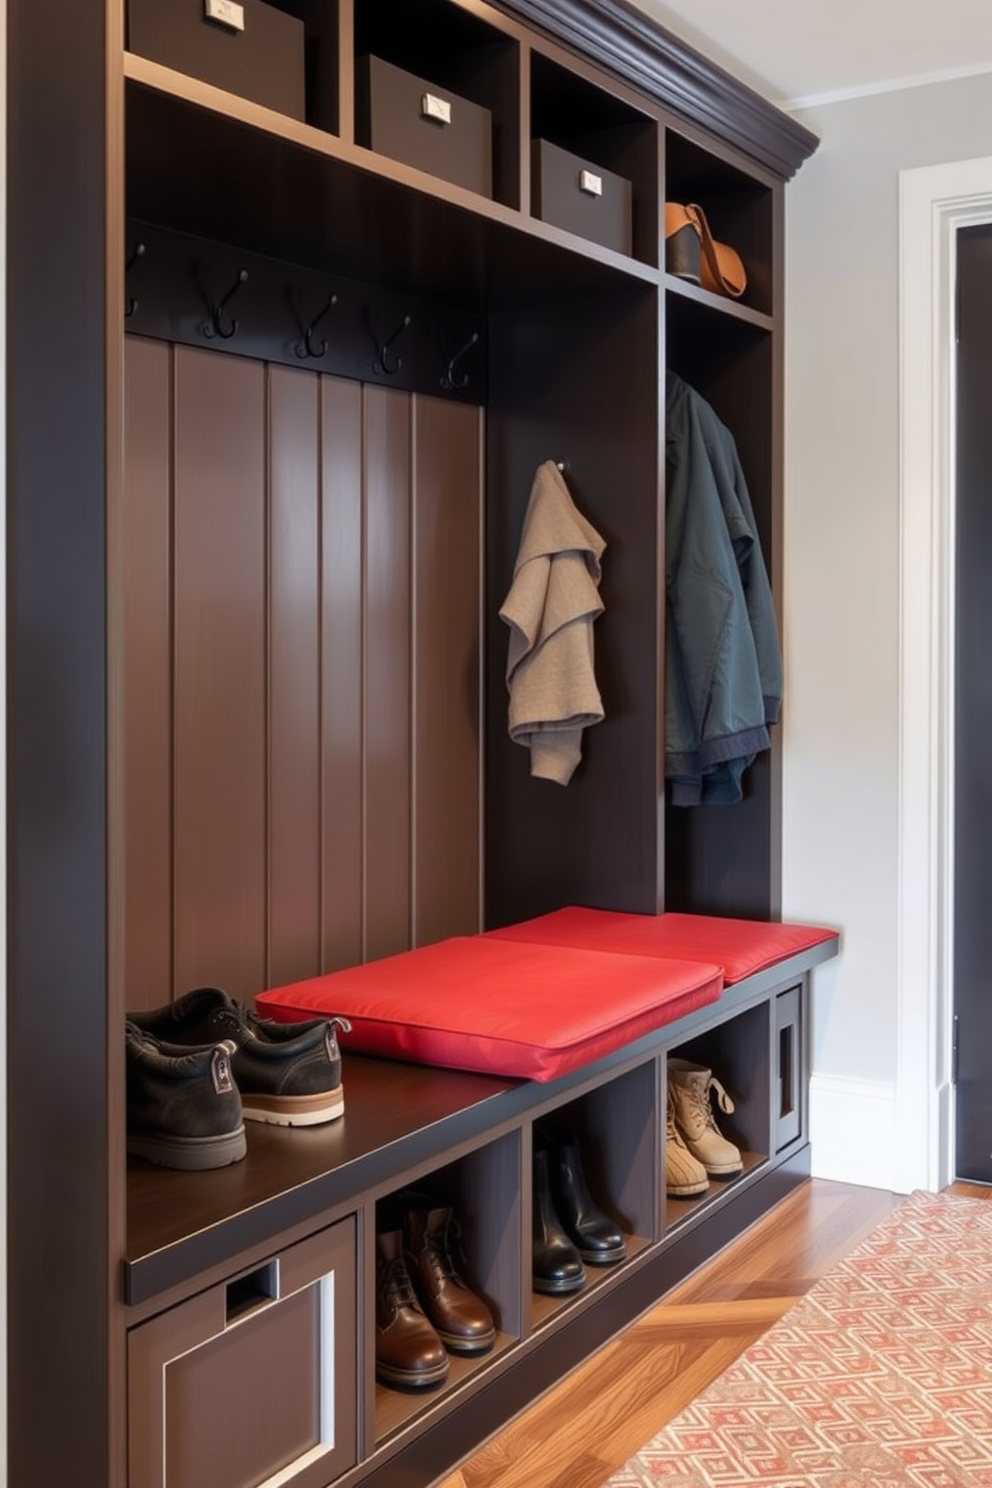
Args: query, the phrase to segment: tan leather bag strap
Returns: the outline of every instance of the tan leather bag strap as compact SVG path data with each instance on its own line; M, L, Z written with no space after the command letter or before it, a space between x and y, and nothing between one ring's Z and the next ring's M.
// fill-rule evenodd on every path
M698 204L690 203L685 206L686 216L699 233L702 251L702 287L737 298L743 294L747 284L746 272L741 258L733 248L714 239L704 212Z

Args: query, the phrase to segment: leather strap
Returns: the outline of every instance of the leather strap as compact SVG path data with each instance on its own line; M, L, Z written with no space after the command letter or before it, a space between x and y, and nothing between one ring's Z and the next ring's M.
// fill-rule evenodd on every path
M703 209L696 203L683 204L665 202L665 238L670 238L686 225L691 225L699 236L701 247L701 285L706 289L738 299L745 291L747 284L746 270L738 253L731 246L715 241Z

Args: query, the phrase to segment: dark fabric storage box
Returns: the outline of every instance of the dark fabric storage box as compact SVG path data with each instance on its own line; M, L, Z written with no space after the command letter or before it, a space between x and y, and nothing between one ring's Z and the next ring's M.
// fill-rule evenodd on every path
M373 56L359 57L356 68L357 142L373 151L469 189L490 198L492 194L492 122L489 110ZM428 111L436 105L430 99L450 111L450 122L443 122Z
M235 29L207 17L207 0L127 0L128 50L146 58L297 119L305 120L304 56L304 27L301 21L257 0L235 0L234 13L241 13L244 29Z
M632 190L630 182L545 140L534 140L532 152L533 200L534 212L541 220L628 256L632 253Z

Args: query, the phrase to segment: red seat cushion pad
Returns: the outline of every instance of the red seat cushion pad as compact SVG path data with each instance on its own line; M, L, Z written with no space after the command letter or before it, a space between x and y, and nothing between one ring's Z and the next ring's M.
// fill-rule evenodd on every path
M649 956L653 955L685 961L695 960L720 966L729 985L815 945L839 939L836 930L800 924L773 923L693 914L667 913L655 916L570 906L536 918L486 933L486 937Z
M723 986L719 967L700 963L472 936L455 938L258 994L255 1005L262 1016L290 1022L322 1015L344 1015L352 1024L351 1032L338 1035L344 1048L411 1061L546 1081L587 1064L719 998Z

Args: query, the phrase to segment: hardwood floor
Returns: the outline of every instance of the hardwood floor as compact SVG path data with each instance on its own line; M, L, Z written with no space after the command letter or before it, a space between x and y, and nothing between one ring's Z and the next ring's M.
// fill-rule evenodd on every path
M813 1179L558 1385L446 1479L438 1488L601 1488L605 1481L889 1213L900 1201L898 1194ZM992 1190L958 1183L950 1191L988 1199Z

